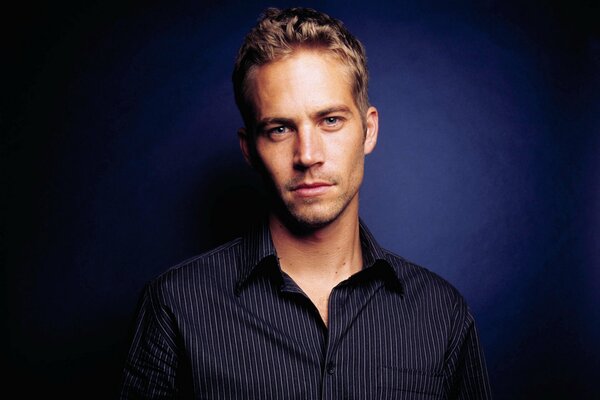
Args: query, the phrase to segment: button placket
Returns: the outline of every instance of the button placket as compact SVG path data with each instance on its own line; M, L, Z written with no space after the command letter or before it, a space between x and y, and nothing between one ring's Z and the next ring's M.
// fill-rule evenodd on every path
M327 365L327 366L326 370L329 375L333 375L335 373L336 367L334 362L329 362Z

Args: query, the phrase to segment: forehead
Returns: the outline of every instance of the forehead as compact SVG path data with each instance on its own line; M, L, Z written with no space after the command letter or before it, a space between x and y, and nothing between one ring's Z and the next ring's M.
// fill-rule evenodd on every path
M344 63L333 52L315 49L300 49L275 61L256 67L248 75L248 99L256 117L264 117L264 113L287 113L330 106L332 102L345 104L349 107L356 107L352 92L351 75L349 66Z

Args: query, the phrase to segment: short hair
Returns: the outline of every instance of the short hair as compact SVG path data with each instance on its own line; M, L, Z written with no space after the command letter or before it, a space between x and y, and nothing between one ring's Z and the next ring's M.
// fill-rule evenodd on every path
M349 67L353 95L357 106L361 114L365 114L369 106L368 95L368 73L364 46L346 28L342 22L316 10L308 8L291 8L285 9L267 8L260 17L257 24L246 36L237 56L232 78L236 103L247 128L251 127L253 119L253 112L248 91L248 78L257 67L280 59L291 54L298 49L320 49L330 52Z

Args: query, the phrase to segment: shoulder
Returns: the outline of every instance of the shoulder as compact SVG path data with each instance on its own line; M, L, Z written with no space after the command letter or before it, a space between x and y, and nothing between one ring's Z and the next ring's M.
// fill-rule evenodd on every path
M430 304L438 304L446 307L457 308L466 311L467 307L466 301L460 292L448 281L436 273L424 267L406 259L388 250L383 249L387 260L394 269L401 284L404 296L409 301L426 302Z
M437 273L384 249L388 261L395 269L402 288L402 299L403 307L410 313L414 314L416 319L421 320L436 321L436 329L446 333L443 337L448 337L452 347L461 341L474 324L474 317L466 300L456 287Z
M238 272L240 237L218 247L196 256L192 257L174 265L153 279L148 284L148 290L161 297L166 296L176 296L182 292L190 293L207 288L229 287L235 282Z

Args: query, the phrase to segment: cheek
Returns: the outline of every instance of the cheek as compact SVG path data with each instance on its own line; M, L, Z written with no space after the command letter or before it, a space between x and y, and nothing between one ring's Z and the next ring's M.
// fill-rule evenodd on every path
M263 173L267 174L270 179L276 184L278 184L285 179L285 150L279 148L275 148L271 146L261 146L257 143L257 155L264 170Z
M344 165L348 172L350 172L361 167L364 160L364 148L362 140L356 140L351 143L341 142L334 146L335 150L335 156L337 160L340 160L340 165Z
M345 163L345 174L349 186L349 190L353 190L361 184L364 172L364 151L363 142L355 143L352 149L347 149L347 151L344 155Z

